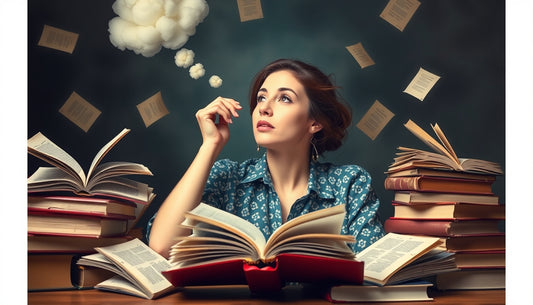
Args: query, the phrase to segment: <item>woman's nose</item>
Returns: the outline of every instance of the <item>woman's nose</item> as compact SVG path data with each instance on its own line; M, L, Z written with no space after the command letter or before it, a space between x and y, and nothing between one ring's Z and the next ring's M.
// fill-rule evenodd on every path
M269 99L266 100L258 104L259 114L268 116L272 114L272 110L271 105L272 101Z

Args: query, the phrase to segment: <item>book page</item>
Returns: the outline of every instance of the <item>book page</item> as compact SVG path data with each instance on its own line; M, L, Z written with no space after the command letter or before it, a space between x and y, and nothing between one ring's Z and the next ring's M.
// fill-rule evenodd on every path
M394 116L394 114L377 100L376 100L369 110L365 114L356 126L371 139L374 140L388 123Z
M87 174L87 180L90 180L93 172L95 168L101 161L106 154L128 133L129 133L130 129L124 128L121 132L112 139L105 145L99 150L93 159Z
M72 54L74 49L76 45L79 34L67 31L54 27L45 24L39 41L37 45L50 48Z
M220 227L235 234L240 236L245 239L251 244L254 245L259 254L263 248L266 242L263 234L256 226L242 218L204 203L200 203L196 208L186 213L186 220L181 224L188 226L194 226L199 221L215 226Z
M350 46L347 46L346 48L358 63L363 70L366 67L371 66L375 64L374 62L363 47L361 42L358 43Z
M70 155L65 151L50 140L40 132L39 132L27 140L28 148L28 153L47 162L48 163L57 167L76 179L77 181L81 182L80 187L85 183L85 174L80 164Z
M143 102L137 105L137 108L141 116L146 127L148 127L152 124L166 115L170 113L169 112L164 103L160 91L154 95Z
M453 156L457 163L460 163L458 158L450 143L446 137L443 132L438 125L439 124L434 124L436 125L432 125L432 127L437 136L440 141L450 153Z
M426 96L440 78L440 77L432 73L427 71L420 67L418 72L403 92L411 95L421 101L423 101Z
M421 140L427 145L429 146L438 153L440 153L446 156L456 163L460 166L460 165L456 157L455 157L442 145L416 124L416 123L409 119L407 123L404 124L405 127Z
M148 299L151 299L150 295L146 294L136 286L122 277L118 275L116 275L102 282L97 284L94 288L107 291L118 292L131 295Z
M402 234L388 233L388 234L355 256L357 259L364 262L364 269L365 279L369 278L376 280L385 285L386 280L403 267L437 246L441 243L440 238L436 237L420 236L406 235Z
M264 255L266 256L270 249L276 247L276 244L283 242L288 238L305 234L339 234L341 237L340 233L345 214L345 213L336 214L317 218L291 226L283 230L277 229L267 242ZM354 241L352 236L350 236L351 241Z
M238 8L241 22L244 22L252 20L261 19L263 18L263 13L260 0L237 0Z
M399 30L403 32L405 27L412 17L419 6L420 2L416 0L390 0L380 15L380 17L388 22Z
M102 112L99 110L80 96L74 91L67 100L59 110L60 113L83 130L87 132Z
M94 248L100 253L104 255L115 264L122 267L125 270L135 279L138 285L151 294L156 294L169 288L173 285L162 275L162 271L167 270L171 267L170 263L163 257L150 248L137 238L127 242L111 246Z

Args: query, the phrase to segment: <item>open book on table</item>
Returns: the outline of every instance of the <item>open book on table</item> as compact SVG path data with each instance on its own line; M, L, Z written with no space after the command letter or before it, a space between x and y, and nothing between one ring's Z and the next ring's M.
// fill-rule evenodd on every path
M436 140L410 119L404 126L436 152L434 152L404 147L398 147L399 152L396 153L397 156L389 167L387 173L392 173L406 169L417 168L427 168L448 170L462 172L470 172L494 175L502 175L503 171L498 163L484 160L467 158L458 158L450 143L437 123L431 126L440 141Z
M83 256L78 260L77 264L83 266L96 267L113 272L116 275L96 285L95 288L99 289L132 295L143 298L150 299L154 299L175 290L171 283L160 273L170 267L170 263L162 256L150 248L140 240L136 238L126 242L110 246L94 248L98 253Z
M146 184L119 176L130 175L152 175L151 171L144 165L130 162L114 162L100 163L104 156L131 130L126 128L101 148L95 156L87 172L83 170L80 164L69 154L50 140L40 132L36 134L27 141L28 147L28 153L54 166L55 167L40 167L28 179L28 192L54 192L71 191L78 195L101 195L121 198L143 203L149 203L154 198L153 189Z
M186 214L186 218L182 225L193 230L192 234L182 238L171 248L169 261L173 266L162 273L175 286L247 284L252 292L276 291L282 288L286 282L309 282L362 283L363 271L363 264L354 259L355 255L347 244L354 241L354 237L339 234L345 215L345 206L341 205L312 212L288 221L276 230L267 241L259 229L244 219L206 204L202 203L197 207Z
M442 273L457 270L454 258L454 254L445 251L439 247L442 243L441 238L435 237L389 233L356 255L356 258L365 263L364 272L364 278L365 282L380 286L397 284L409 281L416 280Z

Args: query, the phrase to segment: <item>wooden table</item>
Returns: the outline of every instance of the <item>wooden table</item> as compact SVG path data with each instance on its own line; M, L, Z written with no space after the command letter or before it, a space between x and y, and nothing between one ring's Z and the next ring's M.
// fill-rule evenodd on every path
M280 304L284 303L313 305L318 304L332 304L314 293L295 287L288 287L278 294L265 297L252 296L246 286L237 287L201 287L189 288L167 295L155 300L148 300L121 294L96 290L78 290L62 291L32 292L28 293L28 305L47 305L52 304L57 305L70 304L74 305L79 304L87 305L94 304L148 304L152 305L173 304L240 304L244 305L267 304ZM444 291L429 290L429 294L435 299L429 302L415 302L416 305L430 304L434 305L447 304L452 305L463 304L476 305L505 304L505 290ZM413 302L390 302L388 303L372 303L373 305L384 304L394 305L413 304Z

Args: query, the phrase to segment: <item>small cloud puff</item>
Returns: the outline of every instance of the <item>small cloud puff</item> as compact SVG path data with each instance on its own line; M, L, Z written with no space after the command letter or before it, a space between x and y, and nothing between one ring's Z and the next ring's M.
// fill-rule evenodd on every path
M189 71L190 77L194 79L198 79L203 76L205 75L205 70L202 64L200 63L198 63L190 67Z
M222 80L219 76L215 75L212 75L209 80L209 83L211 87L216 88L220 87L222 84Z
M175 56L175 62L178 67L189 68L194 62L194 58L195 54L194 51L187 49L183 48L178 51Z
M129 49L148 58L158 53L163 47L175 50L185 45L189 37L195 34L197 25L203 21L210 11L206 0L116 0L111 7L118 16L108 22L111 43L120 50Z

